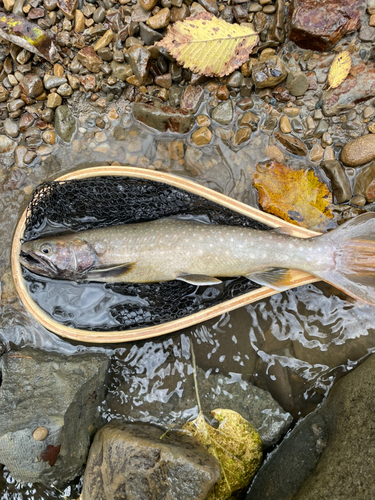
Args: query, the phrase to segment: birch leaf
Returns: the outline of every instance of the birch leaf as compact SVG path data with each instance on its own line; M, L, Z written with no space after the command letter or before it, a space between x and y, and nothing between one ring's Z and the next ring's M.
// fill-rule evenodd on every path
M220 77L230 74L247 60L251 51L259 39L257 33L248 27L237 24L230 24L223 20L215 17L212 13L205 12L175 23L169 27L166 36L155 45L166 48L176 59L179 63L197 73L210 77Z
M43 58L52 63L56 61L58 57L57 50L52 40L44 31L40 29L38 25L29 21L23 17L11 14L0 12L0 37L21 47Z
M262 442L257 431L251 424L235 411L222 409L217 409L211 412L220 423L217 429L209 425L200 411L196 419L182 426L182 430L188 431L218 460L221 470L221 478L210 491L206 500L224 500L230 498L233 493L246 488L260 466L262 459Z
M327 186L318 179L312 170L294 170L284 164L273 161L265 165L258 165L253 182L258 192L260 205L265 211L280 217L285 220L299 226L318 231L324 231L335 226L331 209L332 201L332 195Z
M347 51L343 51L336 56L333 61L328 75L328 81L329 89L334 89L341 85L348 75L350 71L352 62L350 53Z

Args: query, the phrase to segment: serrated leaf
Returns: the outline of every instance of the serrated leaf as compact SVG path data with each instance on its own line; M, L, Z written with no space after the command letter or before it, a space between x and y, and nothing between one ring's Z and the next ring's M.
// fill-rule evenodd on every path
M11 14L8 14L0 12L0 37L21 47L45 59L50 62L55 62L57 57L58 57L57 50L51 38L36 24L29 21L23 17Z
M341 85L348 75L350 71L352 62L351 57L349 51L343 51L336 56L333 61L328 75L328 81L329 89L332 88L332 89L336 88Z
M155 45L166 48L176 59L179 63L197 73L210 77L220 77L230 74L247 60L252 49L259 41L258 35L251 28L237 24L230 24L223 20L215 17L212 13L205 12L175 23L169 27L166 36Z
M221 478L210 491L206 500L224 500L230 498L233 493L246 488L260 466L262 459L262 442L256 429L238 413L232 410L216 409L211 412L220 423L217 429L208 425L201 411L196 419L182 426L182 430L188 431L207 448L208 452L217 458L221 468Z
M299 226L318 231L324 231L329 227L333 227L332 221L333 215L331 208L332 202L332 195L327 186L318 179L312 170L294 170L284 164L273 161L265 165L257 165L257 170L254 176L253 182L259 194L259 202L263 210L278 216L287 221Z

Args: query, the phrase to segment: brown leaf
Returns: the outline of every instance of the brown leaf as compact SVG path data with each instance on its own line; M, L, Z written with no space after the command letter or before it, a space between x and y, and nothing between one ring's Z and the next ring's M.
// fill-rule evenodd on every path
M38 25L29 21L23 17L11 14L0 12L0 36L6 40L15 44L45 59L50 62L55 62L58 57L57 50L52 40L44 31L40 29Z
M348 75L350 71L352 62L351 57L349 51L343 51L336 56L333 61L328 75L328 82L329 88L336 88L341 85Z
M294 170L286 165L274 161L264 165L257 165L257 171L254 175L253 183L258 191L260 205L265 211L280 217L285 220L299 226L318 231L324 231L333 226L333 214L331 210L332 200L332 195L326 184L320 182L312 170Z
M155 45L166 48L177 60L180 64L196 73L202 74L210 77L215 76L224 76L230 74L247 60L251 51L259 39L257 35L251 28L237 24L230 24L208 12L204 12L175 23L169 27L166 36Z

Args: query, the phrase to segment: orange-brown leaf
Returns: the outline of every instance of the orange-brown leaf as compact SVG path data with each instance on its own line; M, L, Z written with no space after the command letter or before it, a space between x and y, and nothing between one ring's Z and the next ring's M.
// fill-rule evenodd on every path
M278 216L287 221L299 226L318 231L323 231L332 226L333 215L331 210L332 200L332 195L327 186L318 179L312 170L294 170L286 165L274 161L265 165L258 165L253 182L259 194L259 203L265 211Z
M176 59L179 63L195 72L209 77L216 76L220 77L230 74L247 60L251 51L259 39L256 33L250 27L237 24L230 24L208 12L204 12L175 23L169 27L166 36L155 45L166 48Z

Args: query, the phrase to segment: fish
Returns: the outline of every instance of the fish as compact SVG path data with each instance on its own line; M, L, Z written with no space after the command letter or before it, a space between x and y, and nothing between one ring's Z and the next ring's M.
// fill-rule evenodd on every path
M187 220L168 218L147 222L112 226L64 234L23 242L21 246L20 263L30 271L51 278L81 281L146 283L179 280L195 285L206 286L221 283L220 278L243 276L259 284L281 291L291 287L291 269L297 269L311 274L329 283L354 298L370 304L375 304L375 213L365 213L322 235L305 239L292 236L283 230L259 230L236 226L210 224L203 220Z

